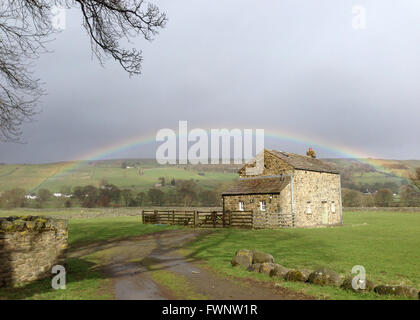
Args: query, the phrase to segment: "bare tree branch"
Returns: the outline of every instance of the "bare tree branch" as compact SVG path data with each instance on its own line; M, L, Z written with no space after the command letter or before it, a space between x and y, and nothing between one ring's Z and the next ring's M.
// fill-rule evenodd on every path
M43 92L39 79L34 79L32 72L33 63L40 55L46 51L46 43L52 40L52 35L57 32L51 24L52 10L54 6L69 8L79 8L82 15L83 25L91 40L91 49L102 65L107 58L115 59L129 75L141 74L142 52L136 48L127 49L123 47L123 42L130 43L131 39L140 36L149 41L158 33L158 29L165 26L167 18L155 5L139 0L7 0L0 3L0 140L7 141L19 141L21 134L21 124L25 121L30 121L36 113L36 104Z

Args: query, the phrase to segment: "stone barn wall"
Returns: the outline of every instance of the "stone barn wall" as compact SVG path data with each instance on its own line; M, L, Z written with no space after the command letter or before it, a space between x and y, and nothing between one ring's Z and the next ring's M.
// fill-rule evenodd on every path
M339 174L320 172L305 170L295 170L293 173L293 185L294 219L292 214L290 177L285 177L289 182L287 186L283 188L280 194L261 194L239 195L224 195L224 209L231 211L239 211L239 201L244 201L244 211L254 211L254 219L253 228L259 228L296 227L313 227L323 225L340 225L342 221L341 188ZM262 200L266 200L266 212L261 211L258 203ZM308 213L308 205L311 209Z
M17 283L31 281L51 276L52 267L59 264L64 266L65 262L68 236L67 221L62 219L54 219L46 217L34 216L27 217L16 217L0 218L0 286L12 285Z
M224 196L224 209L227 211L239 211L239 201L244 201L244 211L252 211L254 215L253 216L253 228L276 228L280 227L279 220L279 213L281 209L280 204L280 194L250 194L246 195L236 195ZM260 201L266 200L266 211L260 211Z
M225 210L238 210L238 202L241 198L245 198L245 210L252 210L254 214L254 228L273 227L314 227L322 225L337 225L342 224L342 210L340 176L338 172L328 165L317 159L305 156L271 150L265 150L259 153L254 160L246 164L239 172L240 178L250 178L245 169L255 167L259 161L263 160L264 165L261 172L254 172L255 176L261 178L282 177L288 184L279 190L280 194L275 197L275 207L269 204L269 195L265 195L266 190L257 184L254 189L245 190L255 195L240 196L228 190L224 196ZM258 205L261 197L267 201L267 212L261 212ZM254 199L254 204L249 203L248 198ZM235 192L235 185L231 189ZM290 178L293 177L293 184ZM238 190L241 190L238 183Z
M269 176L283 174L290 174L294 172L294 168L290 165L281 160L274 156L270 153L264 150L264 168L262 173L257 176ZM249 178L249 175L246 175L246 168L251 168L256 166L255 162L251 162L239 170L239 174L241 178Z
M308 227L312 226L323 225L323 215L326 211L327 225L336 225L341 224L342 215L341 200L341 196L340 175L336 174L300 170L296 170L294 176L294 191L295 213L295 227ZM311 213L306 212L309 204ZM332 211L335 207L335 212Z

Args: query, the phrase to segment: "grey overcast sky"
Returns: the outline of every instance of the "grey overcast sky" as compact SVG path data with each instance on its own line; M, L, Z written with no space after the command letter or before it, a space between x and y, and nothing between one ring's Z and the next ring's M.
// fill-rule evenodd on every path
M370 156L399 159L420 159L420 0L378 0L374 1L326 0L309 1L305 0L233 0L225 1L203 0L153 0L169 17L167 25L151 44L141 39L132 43L144 52L143 72L141 76L129 78L115 62L110 60L102 68L91 53L89 41L81 24L80 13L73 9L67 12L66 28L48 48L54 52L42 56L37 62L35 75L44 81L47 94L40 103L41 112L36 121L24 125L24 144L0 143L0 162L15 163L47 162L78 159L110 145L117 145L131 137L154 134L161 128L177 128L179 120L189 120L189 128L270 128L301 137L300 142L285 138L267 138L266 147L302 153L309 145L318 150L321 157L343 156L336 150L355 150ZM154 157L155 144L136 146L106 157ZM352 7L359 4L366 8L366 29L354 29Z

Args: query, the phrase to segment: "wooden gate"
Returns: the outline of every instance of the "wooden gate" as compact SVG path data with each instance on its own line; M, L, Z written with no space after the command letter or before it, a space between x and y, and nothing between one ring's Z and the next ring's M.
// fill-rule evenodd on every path
M253 228L253 215L252 211L235 211L231 212L215 211L177 210L142 210L142 220L144 224L157 224L180 225L204 228L223 228L227 227L242 228Z
M249 229L253 227L253 212L251 211L233 211L229 212L229 224L231 227L238 228L247 228Z
M226 218L226 214L220 211L214 211L208 212L202 211L198 211L199 221L197 227L208 228L220 228L228 226L228 222Z

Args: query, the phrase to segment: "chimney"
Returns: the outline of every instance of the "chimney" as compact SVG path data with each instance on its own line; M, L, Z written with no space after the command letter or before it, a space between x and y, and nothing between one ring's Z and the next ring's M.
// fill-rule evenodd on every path
M316 154L314 150L310 147L306 154L307 156L312 158L316 158Z

